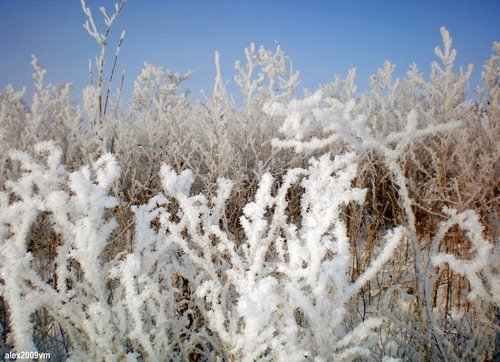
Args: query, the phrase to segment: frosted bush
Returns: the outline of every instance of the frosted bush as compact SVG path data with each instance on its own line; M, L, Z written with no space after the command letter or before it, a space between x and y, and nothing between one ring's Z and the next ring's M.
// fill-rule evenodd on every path
M172 239L206 274L207 280L203 281L196 294L205 300L210 328L218 333L224 348L234 358L244 360L260 358L272 360L302 360L306 355L317 360L348 360L356 356L369 354L368 348L376 339L374 331L382 321L373 319L351 331L345 331L343 326L348 300L369 281L389 258L404 233L403 228L388 234L387 245L369 269L354 284L348 281L349 260L351 256L345 225L340 215L343 205L364 200L363 190L350 188L350 184L356 173L355 156L349 154L332 160L328 154L312 162L309 169L289 169L277 191L271 192L275 181L268 173L262 179L253 202L246 205L241 221L246 236L239 245L220 229L214 219L208 223L203 221L208 214L205 208L206 201L202 195L188 197L186 192L191 182L189 173L175 174L168 168L162 168L164 189L177 198L181 220L175 227L168 223L168 231L179 230L184 224L189 236ZM286 212L287 204L286 195L291 185L299 181L304 190L301 202L302 218L301 226L288 222ZM220 271L214 270L219 262L223 266ZM213 233L216 245L206 233ZM311 333L315 330L322 330L320 334ZM215 248L206 249L211 243Z
M246 64L236 61L234 67L237 72L234 79L236 83L240 88L245 104L250 105L254 101L261 103L270 98L287 100L294 96L295 89L298 83L298 72L294 72L292 64L279 43L276 46L276 51L274 52L261 47L258 50L253 42L245 49Z
M435 52L443 64L443 69L435 62L432 66L431 82L427 84L419 77L414 66L410 74L410 79L403 84L406 88L410 85L427 88L427 92L434 100L430 104L437 104L433 110L419 108L407 109L398 96L400 80L392 81L394 66L387 62L372 79L372 90L369 95L365 94L356 100L352 99L354 71L350 72L345 82L339 79L313 93L306 94L303 100L293 100L287 103L279 102L268 102L263 109L270 116L283 118L283 124L280 130L285 138L272 140L273 146L280 148L293 148L295 152L304 153L328 149L338 149L344 147L357 153L360 157L370 157L370 153L377 155L389 173L391 180L397 188L398 202L404 215L404 226L413 251L413 264L416 282L416 302L413 313L420 317L422 333L416 338L434 341L424 354L446 358L456 353L448 340L443 338L440 316L436 318L432 312L432 293L424 265L429 263L435 250L428 253L420 247L424 241L419 234L415 209L417 205L410 192L410 182L406 176L405 163L408 158L408 153L418 149L417 142L425 144L425 138L436 138L441 141L440 147L447 147L449 134L468 121L464 116L465 82L470 78L472 67L458 75L451 72L457 51L451 49L451 38L445 28L441 28L445 50L436 48ZM478 266L472 263L467 276L471 281L472 296L477 293L488 299L476 275ZM450 268L464 275L465 265L450 256L439 255L436 259L439 265L445 261L450 262ZM476 252L486 252L490 242ZM482 256L483 267L491 264ZM433 162L439 157L432 153ZM477 250L475 245L470 252ZM408 332L413 327L407 326Z
M0 155L1 161L0 228L0 351L50 351L57 360L313 360L318 361L385 360L494 360L498 355L499 260L497 163L500 150L498 142L498 43L484 68L478 102L466 102L467 84L473 68L453 72L456 55L449 33L442 27L443 47L434 49L440 63L433 63L429 82L413 64L404 79L394 79L395 65L387 61L371 78L369 92L356 93L355 70L295 99L299 77L279 43L273 52L251 44L245 51L245 60L236 62L234 80L241 90L244 104L239 108L227 90L216 52L214 88L203 102L190 102L182 83L192 75L177 73L147 63L135 82L131 105L124 107L120 88L112 100L110 90L124 32L120 38L110 76L105 78L104 69L108 33L126 1L116 5L111 16L101 7L105 29L101 32L83 0L87 31L98 43L97 78L85 89L81 108L70 101L71 85L44 85L45 69L32 57L36 92L30 105L23 103L24 90L16 91L9 85L0 95Z
M134 108L137 112L142 108L153 110L157 113L156 118L161 114L176 106L176 102L187 102L187 92L182 93L180 96L176 94L179 89L180 84L191 76L192 72L190 71L183 75L166 70L161 67L156 67L150 64L145 63L142 71L135 83L134 88L134 95L133 102Z
M500 274L498 268L498 262L500 258L499 240L494 244L486 240L483 235L485 230L478 217L474 212L470 210L460 213L450 209L443 210L449 215L448 221L444 223L439 231L438 235L442 238L447 231L455 224L466 230L466 233L472 244L471 250L475 255L472 260L462 260L453 255L442 253L438 253L433 256L433 264L437 266L447 263L452 270L466 277L470 284L471 291L467 297L470 300L475 303L482 301L500 306ZM439 240L435 240L435 249L439 243Z
M25 171L19 180L6 182L6 192L2 193L2 273L5 283L3 296L10 307L13 344L17 350L36 350L32 340L33 326L30 320L33 313L43 307L59 322L62 328L69 331L69 342L73 349L72 355L82 357L92 350L95 357L99 348L112 354L113 329L107 327L112 320L111 312L107 303L108 294L105 277L107 265L98 259L105 246L109 235L116 225L113 219L105 220L104 210L116 206L116 199L106 196L107 191L120 172L114 158L106 154L93 165L96 182L91 181L91 170L88 166L69 174L61 164L62 151L51 142L37 144L36 151L47 154L46 166L37 162L25 153L16 152L10 157L20 161ZM42 280L32 267L33 257L28 248L27 238L32 224L40 213L50 213L54 231L61 235L64 243L58 247L58 253L52 264L55 282L51 285ZM67 184L69 192L62 189ZM80 344L90 343L86 348ZM75 307L65 307L69 303ZM84 333L85 337L77 334Z
M381 320L373 319L351 331L343 330L347 302L386 262L404 233L402 228L388 234L386 247L365 274L353 283L348 281L350 251L344 223L340 214L344 204L363 201L364 191L349 186L356 173L355 157L351 154L331 159L329 155L313 161L308 169L289 170L275 194L270 191L275 181L269 174L263 177L254 201L246 206L241 220L246 236L238 247L232 236L219 227L225 204L231 190L231 182L221 179L216 197L209 201L202 194L189 196L194 176L187 170L179 174L166 165L160 169L164 194L152 198L147 205L134 207L136 221L135 242L132 251L107 262L100 258L117 223L105 216L105 210L116 206L116 199L106 194L121 172L113 156L106 153L92 165L69 174L61 164L62 152L52 143L41 143L36 150L47 154L46 165L32 159L28 154L18 152L11 154L26 170L18 181L9 181L2 196L2 295L9 306L12 343L16 349L34 349L32 315L43 307L61 326L71 349L70 357L76 360L104 354L112 361L126 355L131 359L142 355L154 359L165 354L181 356L180 346L188 351L206 341L201 353L207 353L216 342L199 318L205 318L222 343L219 348L235 358L250 360L259 357L286 359L307 355L320 360L334 358L345 359L370 353L365 349L375 342L374 330L380 326ZM62 239L53 262L54 284L47 283L35 272L27 242L30 227L40 213L48 213L53 229ZM291 185L299 181L303 188L301 226L288 222L286 214L286 194ZM171 285L176 279L185 281L192 291L187 293L187 306L180 312L180 293ZM311 334L311 328L325 331L321 334ZM151 224L159 220L159 228L153 231ZM135 352L127 352L122 348L129 344ZM189 330L198 323L198 333ZM168 211L177 204L177 211ZM274 209L269 218L264 215ZM13 220L23 220L20 226ZM197 301L192 293L203 299ZM14 196L19 201L8 201Z

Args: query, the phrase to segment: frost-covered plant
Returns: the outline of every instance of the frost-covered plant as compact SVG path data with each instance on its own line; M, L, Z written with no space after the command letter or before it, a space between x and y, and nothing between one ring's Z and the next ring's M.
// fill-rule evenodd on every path
M23 98L25 94L25 88L17 92L11 85L8 85L4 91L0 92L0 163L5 166L1 168L0 179L0 184L3 185L3 184L9 176L12 177L11 171L8 166L8 159L7 155L9 148L16 145L12 144L14 140L18 140L22 137L24 129L26 125L27 111L27 107L24 102Z
M270 98L279 99L289 99L294 96L295 89L299 81L298 72L294 72L292 65L279 43L276 46L276 51L272 52L261 47L258 50L253 42L249 47L245 48L246 63L242 64L239 60L234 65L237 74L234 79L239 86L243 96L245 104L249 105L255 100L260 103Z
M451 48L452 44L452 40L448 31L443 27L440 29L444 44L443 51L437 47L435 49L435 54L440 59L445 68L439 66L437 62L433 62L431 66L431 81L429 85L430 102L435 105L438 112L433 118L436 122L446 122L457 117L457 111L459 107L466 99L467 91L465 84L469 79L472 73L473 67L470 63L465 73L461 68L459 74L453 74L453 67L457 54L456 50Z
M355 156L350 154L331 160L329 154L311 162L309 169L293 169L288 172L274 195L271 190L275 180L268 174L263 177L254 201L246 206L241 220L246 238L238 241L220 227L232 183L221 178L216 198L209 200L201 194L189 196L194 177L189 170L178 174L166 165L162 167L161 174L164 193L152 198L146 205L135 207L135 242L128 253L118 255L111 261L102 260L102 256L116 222L106 216L106 209L116 206L116 199L106 194L121 171L111 154L104 155L92 165L69 174L61 163L62 151L50 142L37 145L37 152L47 155L46 165L33 160L28 154L18 152L11 154L26 170L18 181L9 181L2 196L1 214L2 260L0 272L3 277L2 294L9 308L12 343L17 350L34 350L32 315L43 308L60 326L72 359L104 356L110 360L146 356L153 359L166 354L186 358L193 349L207 355L212 348L224 355L251 360L260 356L280 359L308 355L320 360L332 358L347 359L368 353L367 347L376 341L374 330L380 326L381 319L368 320L351 331L344 329L346 305L354 294L369 281L388 259L404 233L402 228L388 234L386 247L368 270L352 284L348 278L350 252L346 228L341 216L342 207L351 201L362 202L364 191L349 186L356 173ZM37 273L27 241L31 226L40 213L46 214L61 241L51 265L53 276L50 283ZM287 221L287 193L291 185L299 181L303 189L300 226ZM220 346L207 327L221 339ZM324 331L320 334L310 333L317 328Z
M187 352L201 348L206 353L206 343L186 326L191 323L192 329L201 327L190 318L197 318L193 311L187 313L178 294L182 286L171 287L182 278L189 278L194 271L187 260L178 255L178 251L148 229L154 216L153 206L164 201L159 198L152 199L149 204L135 208L136 222L136 243L129 254L108 260L102 258L112 232L117 226L115 219L109 216L109 210L117 205L117 199L108 195L109 189L119 176L120 169L114 157L108 153L102 156L90 167L86 166L70 174L61 163L62 151L50 141L36 145L36 152L46 159L45 164L34 160L26 153L12 152L11 159L21 162L24 171L20 179L6 182L6 192L1 193L0 218L0 254L1 296L8 305L10 334L9 342L17 350L34 351L40 341L34 340L35 328L46 327L33 324L33 316L43 311L59 326L61 332L53 336L65 347L69 358L73 360L95 359L118 360L126 357L131 361L140 356L156 359L167 355L188 358ZM50 227L60 240L54 260L49 260L49 278L44 278L47 272L38 270L36 256L30 251L29 236L31 227L42 214L48 218ZM64 351L51 351L64 355ZM212 338L202 329L208 339Z
M400 164L403 154L415 139L438 132L456 127L456 124L447 124L443 126L429 126L423 129L417 129L417 112L409 112L406 126L403 130L392 132L382 138L375 136L364 115L352 115L356 105L353 99L345 105L333 99L329 99L323 102L322 91L318 91L302 101L292 101L287 107L277 103L266 106L267 112L273 115L283 115L285 119L282 130L288 132L292 139L286 140L273 140L273 144L279 147L294 147L296 151L313 150L341 140L347 144L351 149L360 153L368 150L372 150L380 155L398 188L401 205L405 215L406 225L414 253L417 294L421 301L426 301L425 290L422 289L425 282L421 264L420 248L418 242L415 216L412 209L412 203L403 169ZM321 139L314 137L304 141L302 140L316 128L320 128L325 136ZM424 303L421 307L422 318L426 321ZM423 328L430 331L428 327Z
M216 73L214 81L214 86L210 97L205 94L205 103L196 105L194 111L199 116L192 120L197 131L193 133L194 138L192 146L194 148L200 162L195 163L187 157L185 157L185 164L198 174L203 174L206 179L205 184L208 189L213 189L219 177L228 177L237 182L241 174L241 170L237 171L231 168L236 164L240 162L242 156L235 141L238 133L241 120L235 111L235 105L233 100L227 92L220 68L220 58L218 52L215 52L215 65Z
M436 304L432 316L436 319L441 337L445 336L449 340L441 343L447 348L446 355L457 360L464 358L479 360L491 358L495 350L495 340L498 335L498 326L495 322L500 304L500 272L498 268L500 257L499 239L491 243L485 239L485 228L481 223L477 214L471 210L458 213L456 210L444 208L444 213L448 215L448 220L442 223L432 242L431 256L427 272L429 281L426 285L428 296L432 293L436 295ZM454 301L450 313L443 318L439 318L438 312L442 307L443 302L448 302L444 297L448 292L442 289L436 281L439 277L438 273L432 271L432 267L443 267L444 263L448 265L450 270L464 277L468 283L470 291L464 298L474 306L477 321L473 324L465 323L468 305L463 305L459 299ZM463 230L464 242L468 239L471 244L469 253L474 255L469 259L461 258L445 252L439 252L446 234L451 232L455 225ZM448 335L450 329L458 332L458 336ZM460 334L470 337L464 339Z
M196 294L204 300L210 330L217 332L222 344L220 348L231 358L250 361L259 358L274 360L302 360L311 356L316 360L350 360L355 357L369 354L368 347L376 341L375 331L383 320L369 319L351 331L343 329L347 311L346 305L354 294L370 280L389 258L404 234L402 227L387 234L387 244L368 270L353 283L349 282L349 264L351 255L346 228L341 216L342 207L351 202L362 202L364 195L363 190L351 188L350 184L357 171L353 153L331 159L329 155L313 161L308 169L289 169L276 191L272 191L276 182L269 173L263 176L253 202L246 205L241 221L246 237L238 241L220 229L217 221L221 215L220 201L228 197L230 184L221 180L217 199L212 203L216 209L211 212L203 195L188 196L193 179L189 171L177 175L168 167L162 169L164 189L176 199L179 209L176 215L179 221L172 224L172 215L159 216L167 237L177 244L203 275ZM298 181L304 190L301 202L301 225L289 222L287 215L287 194L291 186Z
M178 102L186 104L188 92L184 92L180 95L176 95L180 88L181 83L189 79L192 73L191 71L186 72L183 76L178 73L174 73L161 67L156 67L150 64L145 63L143 68L134 85L133 97L133 110L140 113L142 108L150 112L154 112L153 119L156 120L160 114L164 114L170 112L176 107Z
M1 95L1 111L2 145L27 150L34 144L43 140L54 140L59 142L64 148L68 155L77 152L74 145L80 141L76 137L81 121L81 117L70 97L72 87L71 83L53 85L44 83L46 71L33 54L31 63L34 69L33 77L35 81L35 90L30 106L25 105L22 99L25 90L17 92L9 85Z
M34 160L27 153L15 152L10 155L12 159L20 161L24 172L19 180L6 182L6 192L2 192L1 216L1 234L2 248L1 273L3 281L2 295L9 307L9 312L12 343L17 350L31 351L36 349L32 339L34 326L31 321L33 314L44 307L67 334L68 342L72 349L72 356L77 359L91 355L97 358L103 353L113 355L119 347L112 344L118 337L114 329L109 327L113 320L112 313L107 301L109 296L106 284L107 265L98 258L106 246L108 237L116 225L113 219L105 220L104 211L116 205L116 200L106 195L109 188L119 174L119 167L111 155L104 155L94 163L92 170L95 174L95 182L91 180L91 170L88 166L69 174L62 164L62 151L51 142L36 145L36 151L47 155L46 166ZM51 263L53 278L50 284L43 280L33 267L34 255L29 251L28 238L31 226L41 213L50 213L53 230L60 235L64 242L57 247L57 256ZM67 183L69 191L62 190Z
M86 94L87 97L96 97L92 100L96 103L95 111L101 124L104 116L105 116L109 98L111 84L113 77L117 60L121 47L122 42L126 32L122 31L117 49L115 55L113 67L111 68L106 94L104 98L104 71L106 60L106 51L109 39L110 32L112 25L121 12L127 0L123 0L120 4L114 3L114 12L110 17L103 5L99 9L104 18L105 30L100 32L94 20L91 10L87 5L85 0L81 0L82 9L87 19L84 24L84 28L91 37L94 38L99 46L100 51L99 56L95 58L95 62L98 73L97 85L94 87L92 84ZM92 125L97 124L97 118L88 118ZM89 62L89 68L91 71L91 62Z
M355 82L356 72L356 67L349 70L347 75L345 79L342 79L339 75L335 75L333 81L329 83L323 84L320 87L325 97L330 98L336 99L343 103L347 102L355 97L357 89Z
M449 130L457 130L460 124L471 124L464 122L467 106L462 104L465 98L464 85L471 73L472 68L457 76L451 72L456 53L451 47L451 39L447 31L443 28L441 30L445 46L444 51L436 49L436 54L445 64L444 70L434 63L431 83L425 84L417 75L415 66L410 72L410 80L426 91L428 95L423 105L430 108L405 109L406 105L400 102L398 96L399 81L391 82L394 67L388 61L372 80L372 90L358 99L346 99L345 95L352 95L352 72L348 77L344 84L339 80L311 94L307 94L303 100L293 100L288 103L271 102L264 105L264 111L272 116L282 117L284 121L280 130L284 135L285 139L273 139L273 146L281 148L292 148L297 152L311 152L342 144L358 153L360 157L372 153L379 157L384 167L389 171L390 179L397 188L399 206L404 216L403 222L408 231L407 235L413 250L414 281L416 300L413 310L419 321L421 333L417 337L423 343L430 344L430 351L423 351L424 355L446 357L449 343L443 337L437 320L432 314L432 297L424 267L430 255L426 250L422 253L422 244L430 244L420 234L415 211L416 203L410 190L414 183L408 180L405 164L410 151L414 155L420 144L427 151L431 148L425 140L430 139L437 140L436 144L441 152L447 150L452 138ZM435 165L439 164L441 156L430 151ZM492 164L494 158L490 158L487 164ZM463 167L471 168L464 162ZM407 110L407 116L402 115Z
M433 265L438 266L445 263L449 264L451 269L469 279L471 291L467 297L470 300L475 303L482 301L500 306L500 275L497 263L500 257L500 252L498 242L495 244L488 242L484 237L484 227L480 222L477 214L470 210L461 213L451 210L445 210L450 217L441 227L434 242ZM470 240L472 244L472 252L476 255L470 260L462 260L453 255L442 253L435 253L439 247L440 241L449 230L455 224L466 230L467 236Z

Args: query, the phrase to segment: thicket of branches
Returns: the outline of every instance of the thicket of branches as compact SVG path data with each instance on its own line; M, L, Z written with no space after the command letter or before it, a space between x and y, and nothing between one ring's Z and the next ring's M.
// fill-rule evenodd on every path
M299 97L298 76L279 44L274 51L249 45L243 61L235 63L235 79L245 101L238 107L226 90L216 53L214 89L203 102L191 102L181 84L190 77L147 64L136 80L130 105L109 94L113 75L106 79L104 69L108 31L124 5L117 5L111 17L103 9L106 30L101 34L83 0L83 9L89 20L85 27L101 47L96 62L98 83L85 88L81 106L70 101L71 84L44 85L45 70L33 56L36 92L29 106L24 100L24 93L9 86L0 93L0 351L49 351L56 360L337 360L494 360L499 358L500 256L499 218L500 140L500 42L482 68L482 83L473 102L467 98L471 69L454 71L455 52L449 33L442 27L443 48L435 48L436 58L428 82L414 65L403 79L392 79L395 66L388 62L372 77L370 90L360 94L356 91L355 70Z

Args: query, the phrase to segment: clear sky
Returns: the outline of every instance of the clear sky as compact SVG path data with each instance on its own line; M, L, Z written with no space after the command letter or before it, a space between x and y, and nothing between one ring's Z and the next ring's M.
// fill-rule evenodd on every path
M316 89L319 84L329 82L335 73L344 76L350 68L356 67L358 88L367 90L369 77L387 60L397 65L397 76L403 76L411 63L416 63L427 78L431 61L435 60L434 47L442 44L439 29L443 24L450 32L458 52L457 65L475 64L471 86L478 85L481 67L491 54L492 41L500 41L500 0L441 1L421 0L354 0L350 1L288 0L161 0L128 0L123 12L113 26L108 61L111 63L118 37L122 29L127 31L117 69L127 68L126 92L130 93L133 82L139 74L144 61L179 72L194 70L192 78L186 84L195 99L200 98L200 89L211 91L215 72L213 59L215 49L220 52L223 77L232 81L234 60L244 60L243 49L252 42L272 49L278 40L300 73L301 83L298 88ZM74 82L74 99L80 98L82 88L89 83L88 59L98 54L98 46L83 28L84 17L79 0L0 0L0 90L10 83L17 88L24 86L32 87L30 55L35 53L48 71L47 80L52 83ZM102 0L87 0L97 22L103 27L98 7L103 4L111 12L114 1ZM230 87L230 92L238 95L238 89Z

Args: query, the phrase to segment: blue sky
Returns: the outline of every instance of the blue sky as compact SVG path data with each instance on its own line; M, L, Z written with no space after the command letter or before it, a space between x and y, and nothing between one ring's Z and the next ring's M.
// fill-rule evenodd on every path
M408 0L352 1L276 0L231 1L227 0L186 0L178 1L128 0L123 12L113 26L108 62L112 62L112 56L121 30L127 31L117 69L126 68L126 92L130 93L133 82L139 74L144 61L182 73L191 68L195 73L185 86L191 90L192 98L200 99L200 89L211 91L215 72L213 60L215 49L220 52L223 77L232 81L234 60L244 59L243 49L252 42L272 49L278 40L300 73L301 83L298 88L316 89L319 84L329 82L335 73L344 76L350 68L357 67L357 82L360 90L367 90L369 77L387 60L397 65L397 76L403 77L410 64L416 63L424 74L428 77L431 61L436 59L433 50L436 45L441 45L439 27L443 25L450 31L458 54L457 65L475 64L471 86L479 84L480 69L491 53L492 41L500 41L500 0L452 1ZM97 45L82 27L85 18L78 0L0 0L0 90L10 83L17 87L26 86L32 90L30 55L35 53L48 71L47 80L52 83L74 82L74 99L80 98L82 88L88 84L88 60L98 54ZM103 26L98 7L103 4L111 12L114 1L87 0L97 22ZM238 89L230 85L229 91L238 97Z

